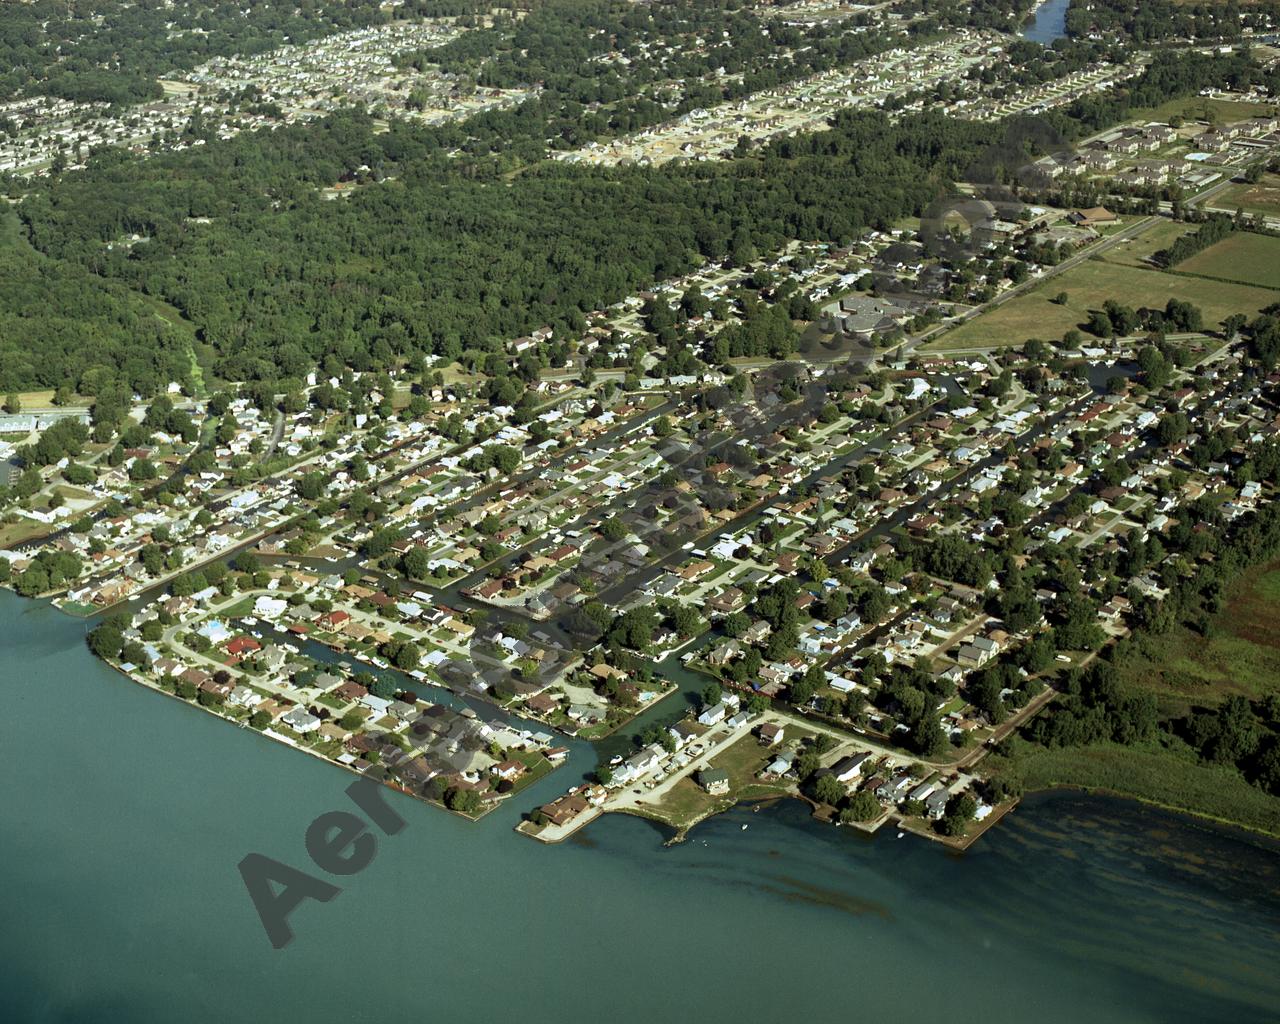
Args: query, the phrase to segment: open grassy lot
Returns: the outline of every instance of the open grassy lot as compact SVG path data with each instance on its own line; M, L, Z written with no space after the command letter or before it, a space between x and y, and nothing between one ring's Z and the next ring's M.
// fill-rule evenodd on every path
M1273 112L1276 108L1274 103L1262 103L1239 100L1223 100L1194 96L1171 100L1156 107L1135 110L1132 115L1134 120L1145 120L1168 121L1171 117L1180 116L1187 120L1230 122Z
M1267 173L1256 183L1252 184L1241 183L1233 185L1214 201L1215 206L1227 209L1243 208L1246 213L1270 216L1280 216L1280 175Z
M1082 327L1092 310L1100 309L1106 300L1113 298L1133 307L1162 307L1174 296L1201 307L1207 329L1214 329L1224 318L1236 312L1252 315L1277 301L1276 292L1266 289L1095 260L1090 260L943 336L927 347L936 351L985 345L993 346L1020 345L1030 338L1055 339L1074 328ZM1067 293L1067 302L1061 306L1050 300L1061 292Z
M1127 266L1146 268L1150 267L1149 258L1156 252L1169 246L1180 237L1195 230L1196 225L1172 221L1164 221L1138 236L1108 251L1102 258L1107 262Z
M1231 281L1241 281L1274 289L1280 289L1280 238L1248 233L1236 233L1177 265L1176 271L1203 275Z

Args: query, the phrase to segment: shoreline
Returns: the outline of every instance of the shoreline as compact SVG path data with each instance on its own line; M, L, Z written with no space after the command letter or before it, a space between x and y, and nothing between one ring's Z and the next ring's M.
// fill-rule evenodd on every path
M278 734L271 734L230 718L194 701L188 700L146 680L135 677L116 664L101 658L95 659L133 683L209 715L229 725L251 733L280 746L303 753L323 763L347 772L360 779L373 777L335 760L315 750L293 742ZM473 817L452 809L441 803L415 793L390 781L388 776L374 779L381 785L425 805L450 813L467 822L478 823L517 793L511 793L494 802L479 814Z
M1260 838L1276 845L1280 854L1280 832L1275 833L1199 811L1107 787L1093 786L1077 783L1061 782L1026 790L1023 799L1029 796L1043 796L1071 792L1093 797L1097 796L1130 802L1188 819L1202 826L1229 832L1239 833L1239 837L1255 841Z

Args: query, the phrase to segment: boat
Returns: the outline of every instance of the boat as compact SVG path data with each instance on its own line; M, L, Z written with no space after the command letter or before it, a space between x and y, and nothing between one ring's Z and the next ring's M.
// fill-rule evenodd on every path
M741 830L743 831L747 830L749 826L745 823L741 825Z

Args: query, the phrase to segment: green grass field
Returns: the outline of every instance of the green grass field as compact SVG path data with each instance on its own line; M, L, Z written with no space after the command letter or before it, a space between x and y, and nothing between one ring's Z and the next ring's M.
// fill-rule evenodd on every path
M1137 237L1108 251L1103 258L1108 263L1148 269L1151 265L1148 260L1155 252L1168 247L1177 239L1195 230L1195 225L1165 220Z
M1083 327L1092 310L1100 309L1107 299L1116 299L1131 307L1164 307L1170 298L1176 297L1196 304L1203 311L1206 328L1213 329L1226 317L1236 312L1252 315L1277 301L1277 293L1266 289L1163 272L1099 260L1091 260L1044 282L1029 292L946 334L926 347L941 351L984 346L1022 345L1028 338L1057 339L1070 329ZM1064 305L1055 304L1051 299L1063 291L1069 298Z
M1237 233L1182 262L1174 269L1179 272L1192 273L1233 281L1242 281L1274 289L1280 289L1280 238L1248 233Z
M1246 213L1270 216L1280 216L1280 175L1267 173L1257 183L1251 184L1242 183L1233 185L1214 201L1214 205L1226 209L1243 208Z
M1187 120L1211 121L1220 123L1238 121L1254 116L1272 113L1276 108L1275 103L1261 103L1245 101L1212 99L1197 96L1171 100L1157 107L1134 110L1131 115L1134 120L1145 120L1168 121L1171 117L1180 116Z

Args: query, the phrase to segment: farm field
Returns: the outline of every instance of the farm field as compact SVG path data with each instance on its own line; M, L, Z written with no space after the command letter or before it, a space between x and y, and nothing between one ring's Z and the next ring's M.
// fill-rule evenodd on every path
M1280 299L1271 289L1182 275L1093 259L1039 285L1035 289L948 333L926 347L939 352L981 346L998 347L1023 344L1028 338L1055 339L1087 322L1091 311L1099 309L1107 299L1114 299L1132 307L1164 307L1171 297L1191 302L1203 311L1206 329L1214 329L1226 317L1236 312L1251 316ZM1062 306L1050 300L1064 292L1068 299Z
M1224 280L1239 281L1274 289L1280 289L1280 239L1256 234L1238 233L1221 241L1177 265L1176 271L1203 275Z

